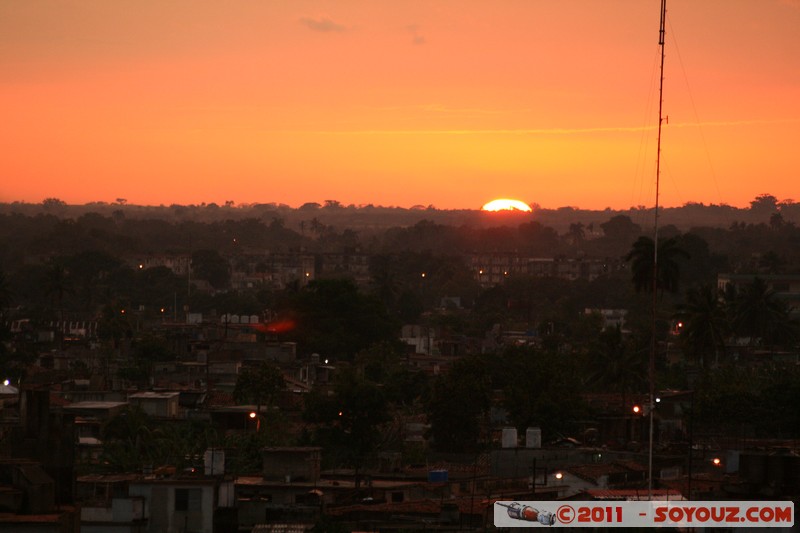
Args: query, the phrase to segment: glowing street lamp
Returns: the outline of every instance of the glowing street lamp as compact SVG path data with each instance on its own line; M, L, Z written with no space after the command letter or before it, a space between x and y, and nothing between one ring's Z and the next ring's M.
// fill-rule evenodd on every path
M261 417L255 411L251 411L248 415L250 419L255 419L256 421L256 432L260 432L260 427Z

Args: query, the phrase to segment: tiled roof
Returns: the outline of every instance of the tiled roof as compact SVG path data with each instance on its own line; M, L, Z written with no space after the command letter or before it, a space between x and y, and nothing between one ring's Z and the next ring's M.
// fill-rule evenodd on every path
M50 392L49 397L49 401L50 407L62 407L68 405L72 403L64 398L60 393L56 392Z
M600 477L613 474L634 473L640 473L646 471L646 467L634 461L627 460L625 461L617 461L609 463L577 465L565 469L565 470L582 479L596 483Z
M408 474L417 474L421 475L434 470L445 470L452 474L462 474L466 473L471 475L485 473L489 470L489 456L486 454L482 454L477 457L476 463L456 463L441 461L423 466L408 466L404 468L404 472Z
M303 533L313 529L313 524L296 524L274 523L272 524L258 524L253 527L251 531L253 533Z
M369 504L361 504L333 507L328 507L326 514L338 516L361 512L389 514L391 515L404 514L440 515L443 504L455 504L461 513L468 514L482 514L487 503L476 497L476 498L464 498L450 499L443 502L441 500L425 499L400 502L388 502Z
M60 514L40 514L36 515L26 514L0 513L0 524L17 523L59 523L62 518Z
M231 393L222 391L211 391L208 395L206 401L207 406L212 407L225 407L237 405Z
M633 471L637 471L644 472L648 470L647 466L637 461L630 459L621 459L613 462L616 464L622 466L627 469Z
M615 415L626 413L627 415L629 409L636 404L642 404L647 401L645 395L633 395L631 394L623 395L619 393L583 393L583 398L593 410Z
M682 498L681 492L677 490L667 489L653 489L651 492L646 489L590 489L585 492L594 499L601 500L646 500L652 492L653 499L666 500L678 500Z
M687 476L679 479L667 480L661 480L660 483L672 490L688 495L690 487L693 494L713 492L720 490L723 480L719 479L715 479L701 473L697 473L692 476L691 485Z

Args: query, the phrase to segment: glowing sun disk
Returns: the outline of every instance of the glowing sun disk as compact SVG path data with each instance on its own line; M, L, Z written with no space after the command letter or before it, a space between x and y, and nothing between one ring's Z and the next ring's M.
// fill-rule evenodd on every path
M521 201L512 199L496 199L485 204L482 208L482 210L487 211L516 210L528 212L532 212L532 208L527 204Z

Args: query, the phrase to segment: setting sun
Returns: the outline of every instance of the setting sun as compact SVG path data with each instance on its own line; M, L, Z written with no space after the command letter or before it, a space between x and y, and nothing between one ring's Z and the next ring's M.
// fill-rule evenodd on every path
M527 204L519 200L507 199L497 199L485 204L481 209L485 211L496 211L513 210L531 212L532 208Z

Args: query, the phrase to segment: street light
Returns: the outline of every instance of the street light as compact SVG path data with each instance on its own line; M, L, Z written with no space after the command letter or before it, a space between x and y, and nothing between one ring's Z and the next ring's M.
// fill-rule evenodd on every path
M260 432L260 427L261 417L255 411L251 411L248 415L250 419L255 419L256 421L256 432Z

